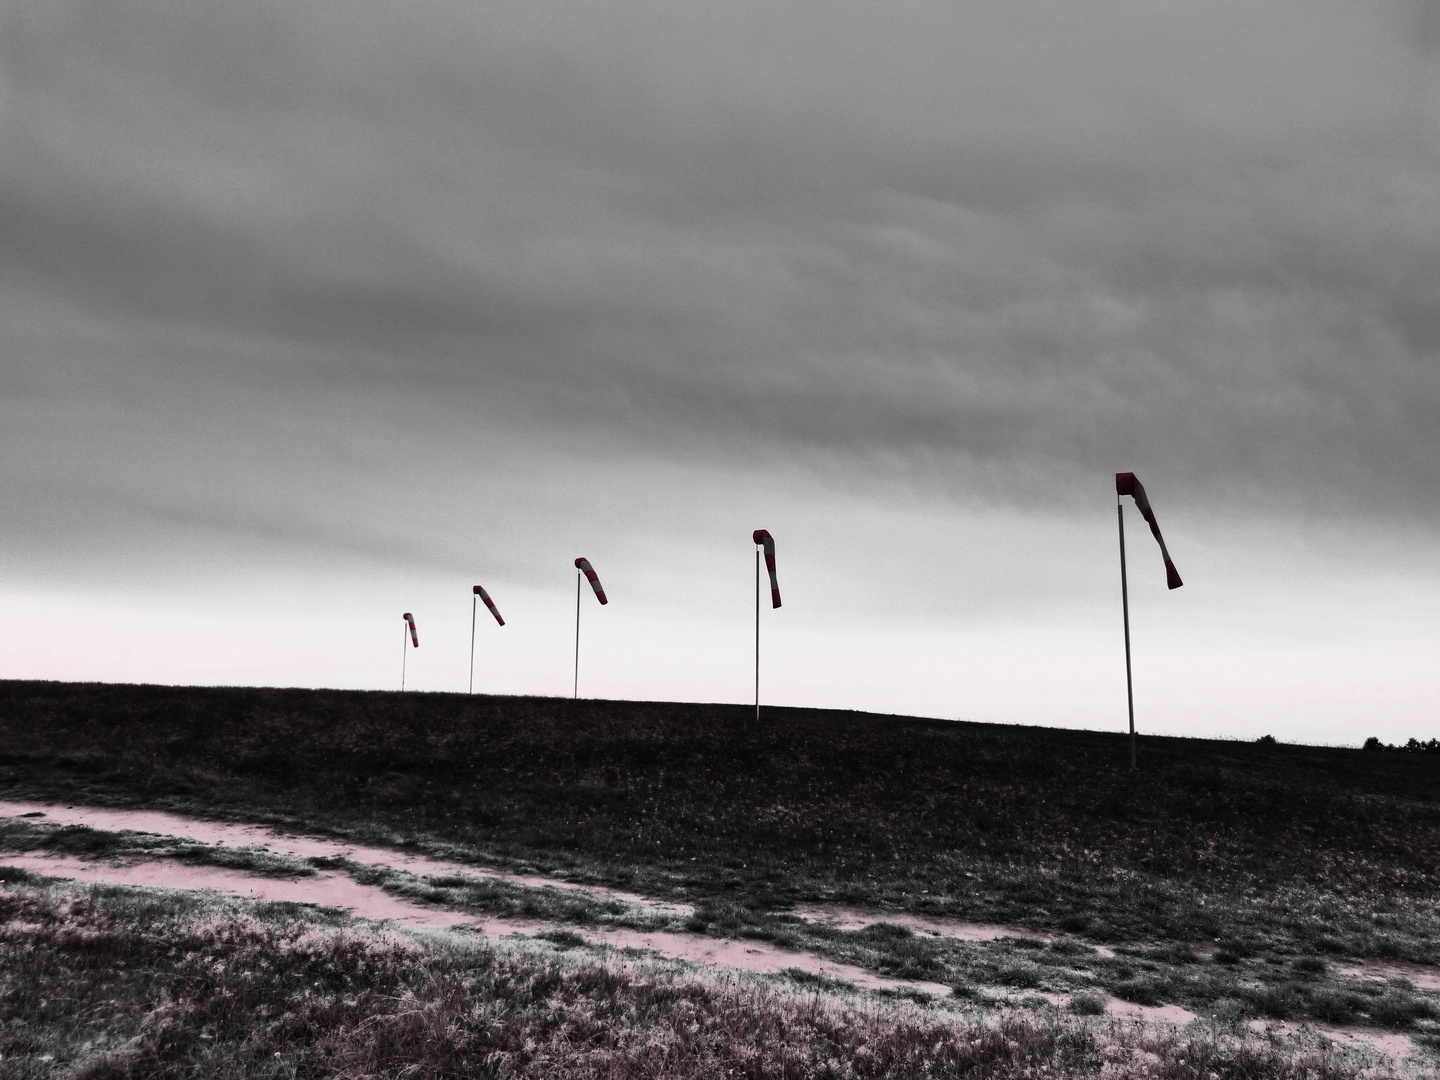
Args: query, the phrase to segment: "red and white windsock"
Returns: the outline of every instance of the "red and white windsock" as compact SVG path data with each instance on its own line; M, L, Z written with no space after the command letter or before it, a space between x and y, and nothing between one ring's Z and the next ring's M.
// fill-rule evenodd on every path
M418 635L414 618L411 613L407 612L402 616L408 624L413 646L418 648Z
M596 573L587 558L581 557L576 559L574 564L585 576L591 585L600 604L604 605L608 603L606 595Z
M753 542L757 545L763 545L765 562L770 581L772 598L772 609L781 607L781 601L776 569L775 546L774 539L768 531L763 529L758 529L753 532Z
M479 597L486 605L496 620L499 625L504 626L505 622L492 600L484 588L478 584L473 586L473 593Z
M1118 496L1131 495L1159 544L1166 569L1168 588L1172 590L1181 587L1183 583L1168 553L1155 516L1143 486L1134 473L1116 473L1116 488Z

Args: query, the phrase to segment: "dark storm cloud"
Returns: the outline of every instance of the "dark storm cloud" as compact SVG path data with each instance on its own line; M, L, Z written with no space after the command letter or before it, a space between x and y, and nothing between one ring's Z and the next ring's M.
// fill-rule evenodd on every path
M484 403L540 434L588 426L613 441L696 455L729 438L762 455L783 449L838 468L1036 491L1121 467L1160 472L1195 493L1336 509L1426 513L1440 502L1440 216L1433 4L1218 3L1177 6L1110 4L707 5L211 4L20 4L2 18L0 255L11 294L58 294L93 311L192 326L198 342L261 334L356 353L348 364L296 347L294 394L396 393ZM234 364L217 344L195 350L195 366ZM36 348L37 369L63 363Z

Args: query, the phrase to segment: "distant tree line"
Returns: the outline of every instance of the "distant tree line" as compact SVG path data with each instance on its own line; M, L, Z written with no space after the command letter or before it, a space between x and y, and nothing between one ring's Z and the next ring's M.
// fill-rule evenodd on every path
M1385 744L1379 738L1371 736L1364 743L1362 749L1368 751L1440 752L1440 739L1433 738L1426 742L1412 737L1404 745ZM1255 744L1264 747L1272 747L1279 744L1273 735L1267 734L1256 739Z
M1363 749L1367 751L1394 751L1398 750L1410 752L1440 752L1440 739L1431 738L1427 743L1412 737L1403 745L1386 744L1376 737L1372 736L1367 739L1363 745Z

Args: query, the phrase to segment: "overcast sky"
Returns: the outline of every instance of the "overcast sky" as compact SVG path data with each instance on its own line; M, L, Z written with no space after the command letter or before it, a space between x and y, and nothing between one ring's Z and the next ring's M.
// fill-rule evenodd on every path
M776 535L784 608L762 611L762 693L767 701L1119 730L1126 724L1113 473L1134 470L1146 485L1186 586L1168 593L1158 550L1128 509L1137 717L1141 730L1334 742L1440 736L1440 1L1035 2L674 2L79 2L18 0L0 13L0 677L398 687L403 610L415 612L422 642L405 663L412 688L466 689L472 583L485 583L510 625L479 624L476 689L568 694L573 673L574 556L592 559L612 604L582 597L581 695L747 701L753 692L753 528Z

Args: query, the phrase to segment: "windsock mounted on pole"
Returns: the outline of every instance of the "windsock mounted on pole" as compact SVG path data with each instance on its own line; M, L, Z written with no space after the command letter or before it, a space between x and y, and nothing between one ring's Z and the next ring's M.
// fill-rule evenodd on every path
M1134 473L1116 473L1117 497L1131 495L1160 547L1167 575L1167 587L1172 590L1181 587L1183 583L1169 554L1144 488Z
M505 621L499 612L491 598L483 587L476 584L473 588L473 594L483 601L500 626L505 626Z
M1127 701L1132 753L1132 770L1137 767L1137 756L1133 701L1133 687L1128 612L1128 590L1122 497L1128 494L1132 497L1159 544L1166 569L1168 588L1172 590L1181 587L1183 583L1169 555L1144 488L1134 473L1116 473L1117 511L1121 569L1122 605L1127 683Z
M580 608L581 590L580 579L582 574L590 583L599 603L603 605L608 604L608 600L596 573L587 558L577 557L574 562L577 572L575 655L573 697L578 699L578 666L580 631Z
M763 546L765 563L769 577L771 590L772 608L779 608L781 604L780 594L777 577L774 539L767 530L761 529L753 531L753 543Z
M608 603L607 597L595 571L586 557L576 558L574 565L585 577L589 581L600 604L604 605Z
M413 647L418 648L418 635L413 615L406 611L402 616L408 630L408 635L413 643ZM402 629L402 692L404 689L405 683L407 651L405 647L405 634Z
M756 556L755 589L755 712L757 724L760 716L759 693L760 638L760 547L763 547L766 568L768 572L771 590L772 609L778 609L781 605L781 601L777 577L774 539L766 529L756 529L752 535L753 544L757 545Z
M477 601L482 599L500 626L504 626L505 622L492 600L484 588L478 584L473 586L472 593L472 637L470 657L470 677L469 692L473 694L473 680L476 614L477 610Z

